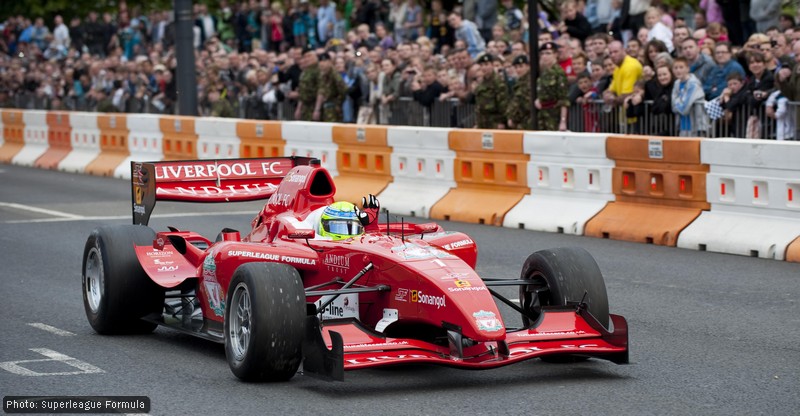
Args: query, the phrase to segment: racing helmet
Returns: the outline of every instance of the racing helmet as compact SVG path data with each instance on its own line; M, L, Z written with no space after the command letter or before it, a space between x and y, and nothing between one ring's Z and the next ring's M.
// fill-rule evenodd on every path
M326 207L321 215L320 220L319 235L323 237L329 237L335 240L341 240L363 234L363 227L356 214L356 208L352 203L346 202L336 202Z

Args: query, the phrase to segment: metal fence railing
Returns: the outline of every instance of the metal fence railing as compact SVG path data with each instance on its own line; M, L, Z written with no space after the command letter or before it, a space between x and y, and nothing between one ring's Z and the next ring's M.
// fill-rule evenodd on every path
M576 132L589 132L623 134L638 134L664 136L719 137L742 137L768 139L794 139L800 137L795 118L800 102L783 103L782 107L761 105L753 107L745 105L731 112L726 110L720 118L714 120L709 117L704 102L695 103L695 107L684 117L671 113L658 114L651 101L644 102L634 118L624 107L606 105L601 100L588 103L572 105L568 113L568 130ZM386 106L378 105L372 106L374 124L434 127L471 128L475 126L475 105L454 99L434 102L430 107L424 106L409 97L402 97ZM296 102L289 100L265 104L255 93L228 100L238 118L295 121ZM21 109L61 109L71 111L96 111L99 103L92 99L69 97L60 102L45 96L27 92L11 97L10 106ZM158 114L176 114L175 106L146 95L142 97L126 97L116 109L120 112ZM211 114L210 103L200 102L199 114L205 116Z

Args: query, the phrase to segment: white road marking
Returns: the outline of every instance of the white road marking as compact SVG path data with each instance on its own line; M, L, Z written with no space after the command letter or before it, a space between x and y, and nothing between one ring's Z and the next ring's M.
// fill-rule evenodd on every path
M71 332L64 330L42 323L28 323L27 325L61 336L74 336L75 334Z
M111 216L75 216L75 218L51 218L39 219L17 220L4 221L3 223L12 224L43 223L77 221L98 221L121 220L127 220L132 218L131 214L127 215ZM251 215L255 216L256 210L238 211L199 213L186 213L166 214L152 215L150 219L161 218L190 217L211 216Z
M82 216L59 211L52 210L26 205L14 203L0 202L0 207L7 207L20 210L27 211L44 214L52 216L70 219L80 219L85 218Z
M30 350L49 358L46 359L24 360L0 362L0 368L17 375L26 376L70 375L104 373L105 371L97 367L90 364L46 348L32 348ZM49 361L58 361L78 369L80 371L43 373L31 370L20 365L26 363L46 362Z

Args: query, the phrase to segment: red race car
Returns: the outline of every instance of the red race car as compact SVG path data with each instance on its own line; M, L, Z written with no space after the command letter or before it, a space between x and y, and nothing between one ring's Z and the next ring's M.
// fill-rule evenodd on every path
M595 357L628 364L627 322L622 316L610 314L604 280L594 259L582 248L560 248L537 251L528 257L518 278L485 279L476 274L477 246L471 238L463 233L446 231L434 223L391 222L381 214L376 197L365 198L361 208L333 201L336 189L330 174L313 158L275 158L132 163L133 225L97 227L85 244L82 279L86 315L94 330L102 334L152 332L158 324L224 344L232 373L244 380L289 380L303 362L303 373L330 380L342 380L345 370L406 363L429 363L472 369L493 368L537 357L553 361L572 361ZM225 227L213 241L196 233L174 229L156 232L146 225L157 200L217 202L269 199L246 234ZM523 318L519 328L508 328L497 306L500 300ZM500 295L494 288L511 285L519 288L519 303Z

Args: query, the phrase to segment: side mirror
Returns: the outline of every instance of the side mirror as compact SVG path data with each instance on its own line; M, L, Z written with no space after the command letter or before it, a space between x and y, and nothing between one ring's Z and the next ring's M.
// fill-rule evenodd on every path
M414 224L414 232L419 234L432 233L436 232L441 231L441 227L436 223L425 223L421 224Z
M312 229L296 229L288 233L287 237L291 239L313 239L315 236L315 231Z

